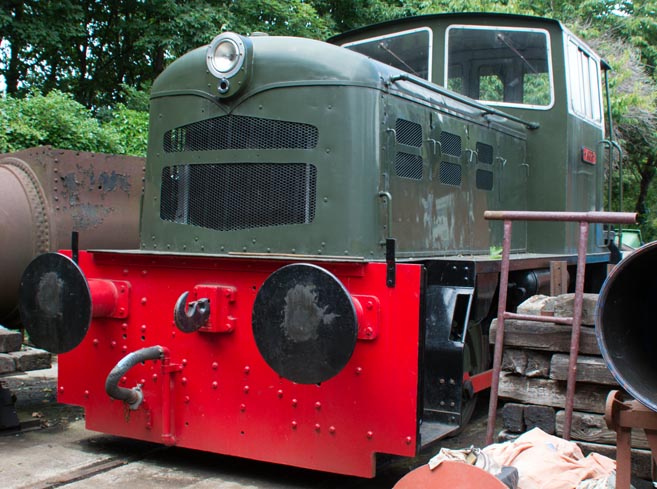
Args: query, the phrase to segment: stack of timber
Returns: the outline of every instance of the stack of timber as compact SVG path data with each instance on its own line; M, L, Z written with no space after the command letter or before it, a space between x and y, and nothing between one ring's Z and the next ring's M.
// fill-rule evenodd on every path
M52 358L51 354L47 351L23 345L23 336L21 332L14 330L10 330L0 326L0 382L2 382L5 375L10 374L50 368Z
M499 387L499 398L507 401L502 410L504 429L499 435L500 441L512 439L536 426L548 433L563 437L564 413L572 326L532 321L505 320L503 363ZM577 379L571 435L571 439L579 444L584 453L596 452L614 459L616 454L616 433L608 429L604 420L606 398L610 390L620 389L601 356L594 329L594 317L597 294L585 294L579 352L577 364ZM536 315L562 317L572 317L574 294L566 294L555 297L534 296L518 307L518 313ZM651 472L651 458L647 440L642 430L632 430L632 472L637 477L649 479ZM494 345L498 322L494 320L491 326L490 341Z
M36 386L31 378L25 379L24 372L51 368L52 355L45 351L23 345L23 336L21 332L10 330L0 326L0 430L15 428L18 424L15 408L15 404L31 404L31 398L43 399L44 395L43 389ZM54 398L54 386L48 385L49 397Z

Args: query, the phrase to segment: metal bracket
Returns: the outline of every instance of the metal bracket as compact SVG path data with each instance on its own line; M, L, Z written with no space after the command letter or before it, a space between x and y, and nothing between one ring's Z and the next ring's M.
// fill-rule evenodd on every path
M77 265L79 261L79 233L76 231L72 231L71 236L71 258Z
M479 161L478 156L478 151L467 148L465 151L468 155L468 163L471 164L475 163Z
M394 288L396 283L396 260L395 253L396 243L396 239L392 238L387 238L385 242L386 246L386 263L387 265L386 282L387 287Z
M440 142L432 138L428 138L427 141L428 142L432 144L433 154L434 156L438 154L442 154L442 146ZM438 152L435 150L438 149Z
M378 298L374 296L358 295L352 295L352 299L356 308L358 323L358 331L357 340L374 340L378 335L380 328L380 302Z
M194 287L192 292L195 297L204 297L208 298L212 306L210 312L209 317L207 322L199 328L199 332L212 333L228 333L233 332L237 324L236 311L236 301L237 289L231 286L208 284L201 284Z

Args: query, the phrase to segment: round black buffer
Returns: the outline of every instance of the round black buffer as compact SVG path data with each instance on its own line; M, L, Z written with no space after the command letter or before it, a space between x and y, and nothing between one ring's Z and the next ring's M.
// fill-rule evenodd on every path
M78 346L87 333L92 317L92 307L90 290L86 278L76 263L66 256L56 253L46 253L37 257L28 265L21 278L19 293L19 311L22 322L28 332L31 341L38 347L54 353L65 353Z
M252 321L253 332L258 349L269 366L282 377L300 384L314 384L323 382L337 375L345 366L352 356L356 343L358 327L355 307L347 290L335 276L323 268L310 264L291 264L283 267L273 273L265 280L256 297L253 308Z

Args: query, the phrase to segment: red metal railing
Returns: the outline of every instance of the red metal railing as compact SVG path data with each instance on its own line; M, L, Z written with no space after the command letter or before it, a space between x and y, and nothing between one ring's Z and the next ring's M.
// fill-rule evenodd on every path
M527 320L572 325L564 420L563 439L570 440L576 380L577 358L579 348L584 286L584 281L589 223L628 224L636 222L636 213L598 212L548 212L526 211L485 211L484 219L504 221L504 231L500 281L496 337L495 342L486 442L487 446L493 442L497 412L499 381L502 360L504 336L504 323L506 319ZM579 222L579 235L575 295L573 309L573 316L560 318L514 314L506 311L512 228L512 221Z

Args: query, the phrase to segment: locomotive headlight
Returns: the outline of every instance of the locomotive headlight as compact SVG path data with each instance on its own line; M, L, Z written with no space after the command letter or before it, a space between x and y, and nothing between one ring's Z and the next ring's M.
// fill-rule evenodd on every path
M239 35L232 33L225 33L216 37L211 43L208 49L206 59L208 70L216 77L223 80L227 80L231 77L238 73L244 64L246 52L244 43L242 39Z

